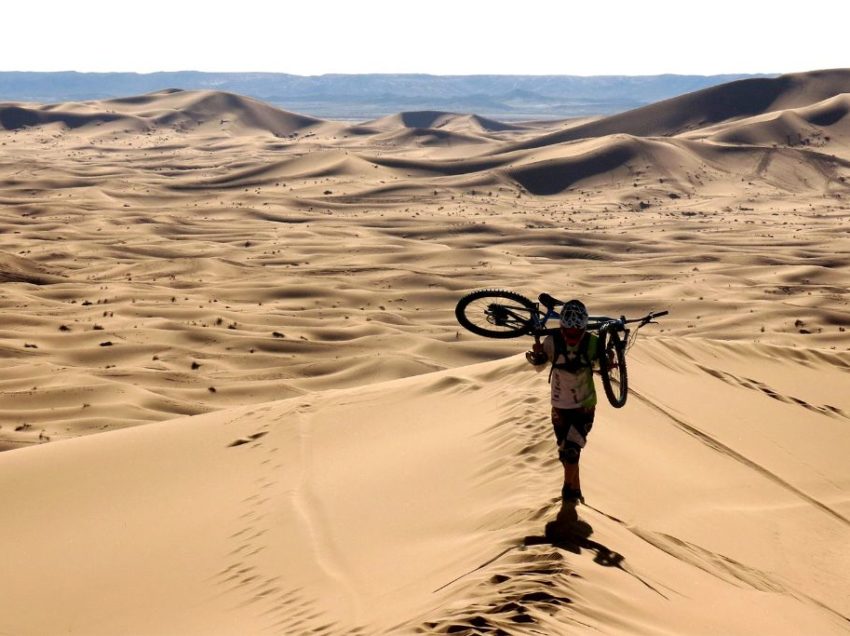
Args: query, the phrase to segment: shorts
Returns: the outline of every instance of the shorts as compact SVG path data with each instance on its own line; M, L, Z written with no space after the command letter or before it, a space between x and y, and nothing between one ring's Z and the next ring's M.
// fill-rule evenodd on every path
M587 437L592 427L595 415L595 408L588 408L564 409L552 407L552 422L559 449L559 459L566 463L577 463L581 450L586 445Z

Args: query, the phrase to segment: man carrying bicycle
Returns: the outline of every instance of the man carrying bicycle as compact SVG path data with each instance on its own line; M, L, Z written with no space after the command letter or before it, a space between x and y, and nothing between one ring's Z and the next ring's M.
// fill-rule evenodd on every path
M558 446L559 458L564 468L563 502L576 504L584 501L580 487L579 464L580 455L593 424L597 400L592 370L598 359L598 336L587 331L588 313L584 304L578 300L571 300L564 305L560 317L560 326L558 332L547 336L542 343L534 343L533 350L525 354L530 363L539 366L548 362L552 364L550 375L552 414L552 422Z

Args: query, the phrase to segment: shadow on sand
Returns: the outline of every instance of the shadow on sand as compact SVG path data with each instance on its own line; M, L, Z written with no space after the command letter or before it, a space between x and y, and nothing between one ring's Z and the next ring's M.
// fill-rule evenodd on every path
M546 523L543 536L526 536L523 541L523 545L527 546L536 545L549 545L580 555L584 549L594 553L594 562L605 567L615 567L635 578L646 586L662 596L662 593L626 566L625 556L590 538L593 533L593 527L586 521L578 518L575 504L562 502L561 507L555 520Z
M587 522L578 518L575 504L562 502L561 507L555 520L551 521L546 524L543 536L526 536L523 542L525 546L547 544L581 555L582 549L589 550L595 553L594 562L607 567L620 567L624 560L624 556L610 549L606 546L589 538L593 532L592 526Z

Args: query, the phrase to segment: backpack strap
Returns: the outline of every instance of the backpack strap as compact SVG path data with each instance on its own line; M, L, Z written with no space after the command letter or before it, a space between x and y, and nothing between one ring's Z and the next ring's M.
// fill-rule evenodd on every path
M552 336L554 348L552 360L548 377L548 383L551 384L552 377L556 366L556 362L561 355L566 353L565 350L563 340L560 334L558 332Z
M554 352L549 374L549 382L550 384L555 369L569 370L574 372L582 368L588 367L592 368L592 360L597 354L596 350L597 346L593 347L594 351L590 351L590 347L592 338L590 333L586 332L580 341L577 354L579 358L577 362L570 362L558 363L557 361L562 354L566 359L567 351L563 338L559 333L553 335ZM595 341L593 345L599 345Z

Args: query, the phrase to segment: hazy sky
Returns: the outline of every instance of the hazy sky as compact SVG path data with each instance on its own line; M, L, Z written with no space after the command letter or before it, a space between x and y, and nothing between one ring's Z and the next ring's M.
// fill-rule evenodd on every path
M296 2L244 0L223 3L177 0L146 0L142 2L43 0L36 2L8 2L0 10L0 70L39 71L73 70L154 72L163 70L260 71L312 75L330 73L533 74L658 74L781 73L850 66L848 38L850 0L824 0L790 4L751 0L693 2L666 0L520 0L510 1L430 0L422 3L399 0L300 0Z

